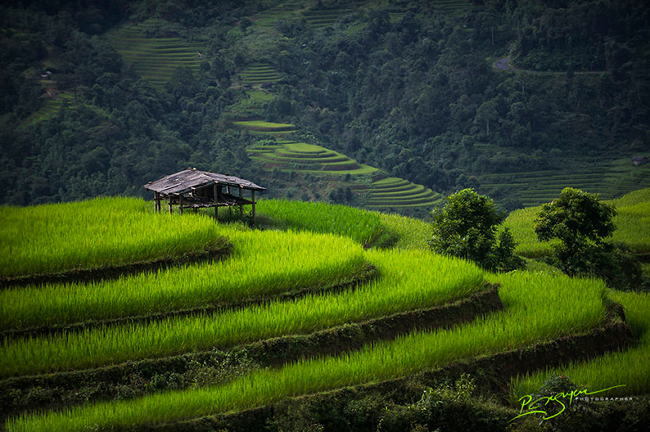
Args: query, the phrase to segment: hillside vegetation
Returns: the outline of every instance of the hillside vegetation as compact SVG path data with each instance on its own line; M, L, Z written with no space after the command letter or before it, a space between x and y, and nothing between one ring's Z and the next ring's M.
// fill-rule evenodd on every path
M459 0L431 1L225 1L207 5L188 0L177 4L160 1L112 2L48 2L36 0L28 7L14 0L3 4L0 24L3 96L0 107L1 172L0 203L19 205L78 200L104 194L145 195L142 184L190 166L215 172L229 172L269 187L271 197L337 202L427 217L426 207L440 204L436 197L472 186L510 210L545 203L566 187L578 187L611 200L650 184L649 165L632 165L631 158L648 154L648 11L642 0L541 2L537 0L473 2ZM262 141L275 137L320 146L358 163L378 170L385 179L405 179L411 189L378 191L369 187L367 199L345 200L346 186L331 178L292 177L291 172L269 170L251 157ZM505 58L513 68L501 69L491 66Z
M469 402L490 415L484 430L504 430L520 409L515 398L537 390L546 373L569 374L574 383L594 390L626 383L609 394L637 398L650 392L647 358L647 294L610 292L601 281L523 271L493 275L466 261L432 254L427 248L429 225L417 220L327 204L268 200L260 202L257 229L238 223L215 222L210 213L164 215L145 208L141 199L111 198L3 211L3 230L16 233L28 220L56 220L63 229L49 234L51 241L64 238L71 227L106 216L132 213L138 217L104 225L99 239L111 239L143 224L172 223L166 230L184 240L187 227L209 227L213 240L226 238L233 250L221 260L171 264L164 269L124 275L118 279L4 287L0 292L1 328L0 383L5 429L12 431L110 429L149 430L153 427L194 430L247 430L306 419L326 430L379 430L390 420L398 431L415 421L428 426L456 424L427 409L401 411L404 404L423 403L427 394L446 402L434 412L451 412ZM444 393L444 376L461 376L460 370L474 377L468 393ZM68 254L65 248L41 253L38 242L21 242L32 263ZM619 202L633 208L647 202L647 191L624 196ZM544 422L516 419L511 430L544 430ZM631 213L625 223L643 227L644 215ZM321 415L314 412L310 400L327 398ZM300 411L283 415L283 405L298 402ZM364 412L358 404L381 404L386 409ZM165 248L153 248L152 257L168 255ZM468 422L484 422L480 414L466 416ZM611 300L622 303L626 319L617 311ZM597 415L605 415L609 408L589 407ZM165 244L161 237L149 236L154 244ZM62 219L73 208L78 216ZM179 242L178 251L192 249ZM363 248L380 243L384 248Z

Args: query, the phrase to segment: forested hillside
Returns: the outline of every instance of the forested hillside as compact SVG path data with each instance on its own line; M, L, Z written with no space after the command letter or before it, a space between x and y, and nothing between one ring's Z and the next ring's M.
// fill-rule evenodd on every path
M36 1L4 1L0 15L0 203L21 205L72 200L104 194L143 195L142 184L187 167L231 173L269 187L269 194L303 196L286 185L299 184L310 190L307 199L336 200L345 189L313 177L296 182L295 173L277 171L250 159L248 150L274 134L259 135L236 125L237 120L260 120L295 125L292 140L323 146L362 164L378 168L384 177L397 177L442 194L464 187L475 187L509 209L546 202L566 186L576 186L610 199L650 184L650 168L632 165L631 156L650 156L650 85L647 70L650 57L650 13L644 0L471 1L236 1ZM365 205L363 195L350 200L353 205Z

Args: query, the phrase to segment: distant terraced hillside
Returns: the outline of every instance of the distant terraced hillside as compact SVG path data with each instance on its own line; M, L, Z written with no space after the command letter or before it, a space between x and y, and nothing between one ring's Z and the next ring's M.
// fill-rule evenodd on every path
M629 158L614 160L604 160L594 164L582 163L576 163L576 166L586 167L572 170L549 170L513 173L488 174L479 177L482 193L491 193L498 191L506 192L511 196L516 196L525 207L537 206L550 201L557 197L564 187L575 187L593 193L599 193L602 199L612 199L641 188L650 187L650 166L633 166Z
M377 169L366 165L360 164L346 156L320 146L292 141L280 141L278 146L258 146L248 151L251 159L262 162L270 168L317 173L332 175L363 175L377 173Z
M240 128L247 128L252 134L269 135L284 135L293 133L297 128L292 124L275 123L258 120L251 120L249 121L237 121L233 123Z
M438 193L424 186L415 184L404 179L393 177L389 177L372 183L366 203L365 207L373 209L388 209L392 207L420 207L424 206L430 208L442 204L443 197Z
M270 63L262 62L257 62L249 65L242 71L238 75L239 81L241 85L260 85L266 83L273 83L279 81L281 78L277 71Z
M32 114L21 123L21 127L26 127L47 119L57 114L62 107L67 103L72 107L74 95L70 93L61 92L50 98L45 99L44 105L36 112Z
M441 10L446 15L450 17L461 17L465 15L471 8L471 2L464 0L433 0L433 5Z
M333 25L342 16L353 12L353 9L340 9L313 9L303 12L303 15L307 23L313 28L318 29Z
M140 76L157 86L164 86L171 78L176 69L183 66L198 70L203 58L198 54L205 48L202 42L188 42L176 37L156 37L160 30L162 24L161 20L149 20L143 23L134 25L124 25L109 33L107 37L108 41L121 55L126 63L133 66Z
M404 179L394 177L383 178L378 169L367 165L360 164L356 161L338 152L316 145L287 140L258 145L248 150L251 159L263 164L270 169L279 169L284 171L301 172L319 176L326 180L330 179L337 186L349 186L355 193L363 198L364 207L374 209L381 209L386 210L409 207L424 207L429 209L442 202L442 196L423 186L412 183Z

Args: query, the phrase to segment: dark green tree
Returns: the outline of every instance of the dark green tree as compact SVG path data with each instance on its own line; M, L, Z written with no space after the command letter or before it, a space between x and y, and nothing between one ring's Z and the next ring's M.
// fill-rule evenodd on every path
M464 189L449 196L445 206L432 212L433 236L429 243L430 247L434 252L472 260L484 268L490 270L509 271L523 266L523 260L514 254L515 243L511 234L507 228L501 232L497 241L498 226L503 222L505 215L500 213L496 208L493 200L485 196L477 194L473 189Z
M543 206L534 223L534 229L540 241L548 241L554 239L559 239L561 243L554 247L554 264L567 274L573 276L580 274L599 274L598 263L603 264L602 259L611 249L611 245L604 240L613 234L615 226L612 220L616 213L615 207L599 201L598 196L573 188L566 188L561 191L560 197Z

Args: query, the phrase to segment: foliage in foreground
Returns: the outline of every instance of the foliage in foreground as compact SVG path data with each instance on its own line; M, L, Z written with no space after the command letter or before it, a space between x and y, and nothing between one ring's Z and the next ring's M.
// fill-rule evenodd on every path
M458 360L505 350L580 332L601 324L606 317L603 303L604 285L596 281L573 279L562 276L551 277L516 272L497 276L502 285L500 294L506 307L504 312L477 319L474 323L440 331L413 333L392 341L367 345L363 349L336 357L305 360L277 369L259 371L220 386L189 391L168 392L138 399L96 404L40 414L25 414L7 423L7 431L68 431L96 425L103 427L145 424L158 424L199 417L219 412L244 409L267 404L292 396L296 396L368 382L407 376L424 370L443 366ZM396 261L394 255L389 264L394 268Z

